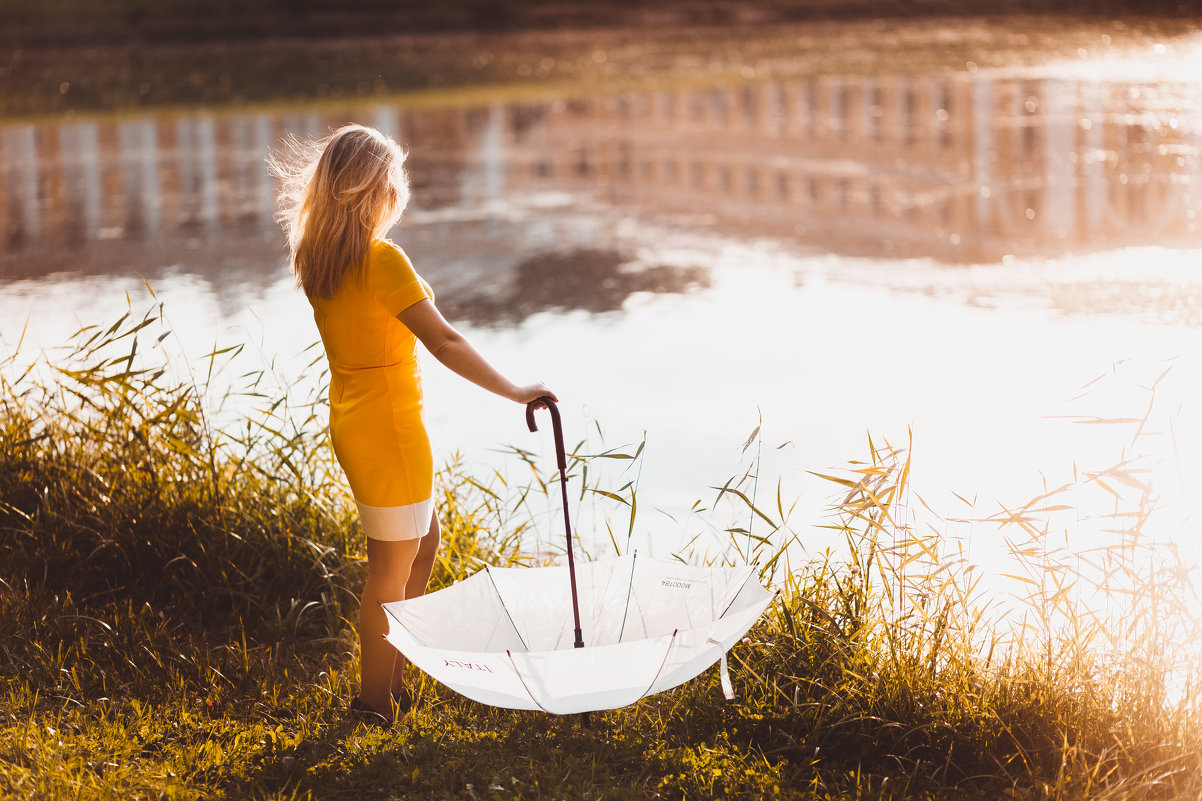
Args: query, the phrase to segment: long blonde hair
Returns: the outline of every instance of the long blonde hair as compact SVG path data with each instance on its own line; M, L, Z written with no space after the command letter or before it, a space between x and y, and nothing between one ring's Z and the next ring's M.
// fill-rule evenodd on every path
M394 141L373 128L353 124L342 127L321 141L286 139L286 152L269 157L269 167L282 182L277 218L288 234L292 268L298 285L310 299L328 299L334 296L348 277L362 277L372 240L387 233L399 220L409 200L408 178L403 167L406 154Z

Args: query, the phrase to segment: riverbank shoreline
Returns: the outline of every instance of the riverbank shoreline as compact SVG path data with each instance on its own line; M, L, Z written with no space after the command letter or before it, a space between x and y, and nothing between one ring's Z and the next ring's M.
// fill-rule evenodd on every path
M625 28L648 30L687 26L718 26L852 20L912 20L936 17L1021 16L1078 16L1083 18L1110 19L1132 16L1185 20L1202 17L1202 0L1070 0L1054 3L1037 0L970 0L916 0L888 2L817 0L670 0L650 6L628 0L585 2L577 0L526 0L514 4L495 0L450 0L436 4L392 3L364 0L351 4L314 0L293 4L256 0L238 4L163 3L150 7L136 0L101 3L96 0L62 0L30 6L6 0L0 1L0 48L10 51L121 46L186 45L267 41L292 38L323 40L394 35L582 30Z
M751 19L732 23L648 24L649 14L673 15L672 6L666 11L644 12L644 22L626 24L618 17L607 25L399 33L382 24L369 34L329 29L320 37L281 28L266 38L214 38L183 42L155 36L141 43L115 35L104 45L27 46L0 52L0 112L10 123L24 117L119 113L201 106L211 108L343 101L347 99L459 95L474 88L505 89L511 95L619 88L636 89L728 80L787 79L823 74L928 73L978 68L1019 68L1035 59L1073 59L1154 46L1198 31L1197 22L1170 18L1103 19L1042 15L924 16L774 22Z

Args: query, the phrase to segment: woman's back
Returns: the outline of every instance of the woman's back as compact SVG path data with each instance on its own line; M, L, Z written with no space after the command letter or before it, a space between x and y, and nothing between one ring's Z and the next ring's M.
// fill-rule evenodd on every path
M311 299L315 319L333 372L384 367L411 362L416 359L416 336L395 318L397 314L422 299L434 299L429 287L417 274L403 251L388 239L378 239L372 242L365 272L362 276L350 275L331 299Z

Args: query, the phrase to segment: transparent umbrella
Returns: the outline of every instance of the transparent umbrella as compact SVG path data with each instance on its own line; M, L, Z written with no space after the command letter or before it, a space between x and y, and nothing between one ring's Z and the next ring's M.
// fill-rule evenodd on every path
M567 714L618 708L679 685L720 661L723 691L733 698L725 654L759 618L774 596L757 582L754 567L699 567L631 555L574 565L567 495L566 458L558 409L548 397L527 406L527 422L535 431L534 410L544 405L551 414L563 493L568 562L565 566L530 568L487 568L454 585L428 595L383 605L389 619L388 641L424 672L468 698L495 706Z

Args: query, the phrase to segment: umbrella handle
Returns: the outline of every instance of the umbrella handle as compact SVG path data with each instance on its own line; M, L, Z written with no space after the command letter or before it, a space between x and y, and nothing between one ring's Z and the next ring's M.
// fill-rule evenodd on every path
M526 409L526 421L531 432L536 432L535 410L544 406L551 415L558 466L560 473L567 552L574 623L574 648L584 647L580 617L574 563L566 469L567 464L561 420L555 401L547 396L542 396L528 403Z
M547 396L542 396L526 404L526 419L529 430L534 433L538 430L535 418L535 411L539 408L546 408L551 416L556 451L557 465L560 471L566 471L567 463L562 427L561 418L554 400Z

